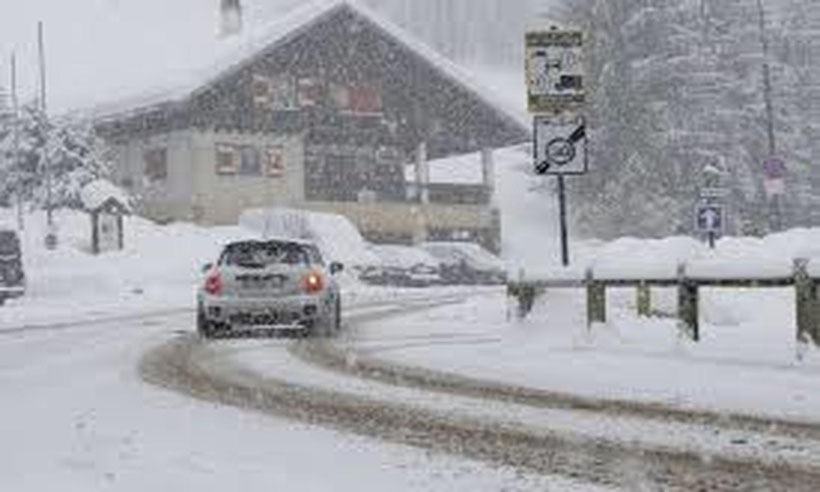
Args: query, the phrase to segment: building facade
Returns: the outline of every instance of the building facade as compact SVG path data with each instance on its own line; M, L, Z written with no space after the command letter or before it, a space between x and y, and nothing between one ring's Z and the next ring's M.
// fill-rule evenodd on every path
M412 41L392 25L351 2L333 2L289 26L257 52L241 59L181 97L98 118L97 129L115 148L117 180L141 198L142 214L160 221L189 220L205 224L233 224L244 209L277 206L343 214L352 220L367 238L375 241L408 243L430 239L461 239L478 241L496 251L499 247L500 221L492 203L492 149L528 141L528 128L488 101L441 57ZM429 184L428 160L481 151L485 182L481 185ZM404 173L408 162L416 166L415 178L409 183Z

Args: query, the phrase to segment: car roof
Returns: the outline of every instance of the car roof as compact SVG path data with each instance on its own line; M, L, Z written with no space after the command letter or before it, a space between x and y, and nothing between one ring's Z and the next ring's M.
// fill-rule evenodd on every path
M225 247L238 244L261 243L259 244L268 243L288 243L316 247L317 245L313 241L302 239L278 237L272 237L268 238L250 238L233 240L226 243Z

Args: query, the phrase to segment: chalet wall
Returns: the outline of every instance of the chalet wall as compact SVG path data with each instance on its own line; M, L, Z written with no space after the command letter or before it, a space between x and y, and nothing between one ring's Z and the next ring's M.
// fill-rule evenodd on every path
M304 148L302 137L295 135L246 134L231 132L195 131L191 136L192 160L194 164L194 172L191 178L193 190L191 205L197 222L208 224L235 224L242 211L246 209L267 206L293 206L304 201ZM282 174L278 176L271 176L266 173L264 167L260 176L251 176L239 174L221 175L217 173L216 147L224 144L242 146L252 146L264 154L266 149L278 148L282 150L284 166Z
M140 198L140 211L145 215L160 221L178 218L189 218L192 189L190 178L192 167L190 156L190 131L176 131L170 133L135 139L115 145L116 160L115 171L116 179L120 184ZM164 149L166 160L166 174L165 179L152 180L146 176L146 152Z

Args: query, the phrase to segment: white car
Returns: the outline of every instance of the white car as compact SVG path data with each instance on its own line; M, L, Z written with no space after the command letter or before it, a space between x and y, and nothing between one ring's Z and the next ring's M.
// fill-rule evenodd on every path
M329 336L340 329L342 320L340 290L334 276L344 268L340 263L325 264L317 247L311 242L287 239L275 240L249 240L233 242L224 247L217 262L204 266L205 277L198 291L197 328L200 335L207 338L244 332L272 332L285 331L317 336Z

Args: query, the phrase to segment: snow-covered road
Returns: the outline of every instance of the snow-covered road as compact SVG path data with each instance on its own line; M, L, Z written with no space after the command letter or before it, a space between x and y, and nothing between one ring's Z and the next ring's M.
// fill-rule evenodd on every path
M706 415L666 414L662 408L588 407L588 400L576 401L577 408L568 408L566 399L554 403L549 395L516 399L511 391L497 391L499 386L488 382L491 392L463 385L456 380L431 370L405 373L385 362L381 374L349 370L358 366L360 353L350 349L347 360L321 361L331 350L315 350L329 343L320 341L295 342L240 340L204 344L190 337L170 343L153 352L144 366L147 379L207 400L270 412L400 443L408 443L540 473L567 475L591 482L631 489L645 485L686 491L698 487L734 489L785 487L791 490L812 490L820 478L816 464L820 458L820 430L810 427L769 425L761 421L739 421ZM382 344L393 344L393 348L448 345L455 348L498 344L499 340L488 333L446 333L444 324L428 325L427 334L404 338L389 334L392 319L381 314L368 322L360 317L352 328L355 337L341 342L354 347L358 325L380 325L365 342L373 344L374 333L382 333Z
M0 491L187 490L273 490L280 488L309 491L367 490L575 490L579 483L555 477L547 477L400 444L394 444L294 421L197 400L143 383L137 371L139 360L148 349L190 335L193 322L193 313L163 313L142 317L125 317L80 324L64 323L17 329L0 333ZM384 309L373 305L366 309L372 314Z

